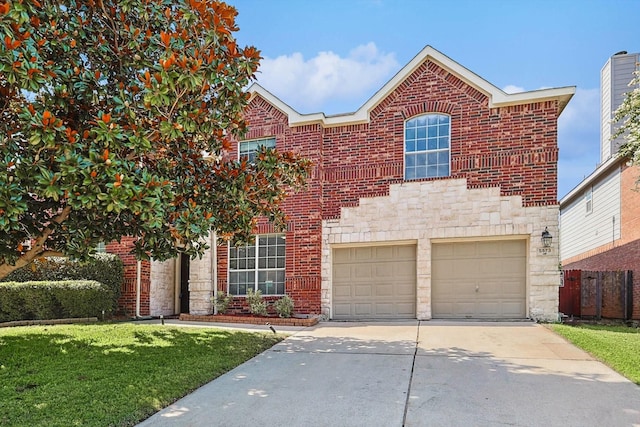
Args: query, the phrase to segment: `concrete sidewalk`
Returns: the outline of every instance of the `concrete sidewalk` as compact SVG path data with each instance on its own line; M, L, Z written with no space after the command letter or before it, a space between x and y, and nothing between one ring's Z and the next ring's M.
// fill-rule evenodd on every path
M541 326L531 323L407 322L348 323L328 322L299 331L271 349L204 386L143 422L139 426L238 426L261 425L286 426L556 426L640 426L640 388Z

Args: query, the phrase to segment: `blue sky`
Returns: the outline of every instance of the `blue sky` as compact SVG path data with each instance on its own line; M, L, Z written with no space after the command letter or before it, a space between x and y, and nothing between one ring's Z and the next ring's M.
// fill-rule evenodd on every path
M332 114L351 112L357 109L428 44L496 86L508 92L554 87L577 86L576 94L560 117L558 142L560 147L558 196L562 197L595 168L599 160L599 88L600 70L610 56L621 50L640 52L640 0L387 0L229 0L239 11L237 20L240 30L236 35L241 45L255 45L264 56L257 81L300 113L322 112Z

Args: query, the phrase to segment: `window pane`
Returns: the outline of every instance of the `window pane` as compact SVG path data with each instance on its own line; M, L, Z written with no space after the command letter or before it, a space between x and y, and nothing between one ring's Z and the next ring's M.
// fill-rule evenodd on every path
M415 170L415 168L413 167L407 167L405 173L406 177L405 179L409 180L416 179Z
M410 140L412 141L406 141L405 146L405 150L408 152L412 152L416 150L416 141L414 140Z
M432 126L428 128L428 136L431 138L437 137L437 133L438 129L436 126Z
M439 140L438 148L448 148L449 146L449 138L447 137L440 137Z
M409 168L414 167L416 163L416 155L407 155L406 158L406 167Z
M438 153L438 163L441 164L448 164L449 162L449 152L447 151L442 151Z
M408 140L415 139L416 135L416 131L415 128L407 128L405 134L405 138Z
M439 122L440 124L447 123L448 125L450 117L445 115L439 115Z
M427 155L425 154L418 154L420 155L416 155L416 166L425 166L427 162Z
M443 164L445 165L439 165L438 168L438 176L442 177L444 176L448 176L449 174L449 165L447 164Z
M436 125L438 122L438 115L429 115L428 118L428 125Z
M427 176L430 177L437 177L438 175L438 173L437 166L428 166L427 169Z
M427 125L427 120L426 116L421 116L413 120L418 126L422 126L423 127Z
M427 140L425 139L419 139L417 142L417 150L420 151L425 151L427 148Z
M417 130L417 138L426 138L427 135L426 134L427 132L425 127L419 127Z
M439 125L439 135L442 136L448 136L449 134L449 125L447 124L443 124Z
M429 138L428 141L428 147L426 147L430 150L433 150L438 148L438 142L437 138Z

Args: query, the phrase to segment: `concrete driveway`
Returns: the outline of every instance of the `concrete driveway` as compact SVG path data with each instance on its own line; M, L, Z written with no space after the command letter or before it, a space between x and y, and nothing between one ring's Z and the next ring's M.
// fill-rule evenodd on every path
M640 426L640 388L540 325L529 323L422 322L410 321L387 323L348 323L328 322L302 330L271 349L206 385L145 421L139 426L245 426L258 425L281 426L424 426Z

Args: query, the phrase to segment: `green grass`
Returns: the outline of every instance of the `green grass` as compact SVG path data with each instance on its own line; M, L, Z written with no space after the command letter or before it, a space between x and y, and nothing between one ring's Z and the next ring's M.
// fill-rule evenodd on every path
M0 426L131 426L211 380L217 377L272 346L284 337L278 335L203 328L183 328L123 323L119 324L39 326L0 329Z
M622 326L582 325L583 326L552 325L553 330L604 363L640 386L640 329Z

